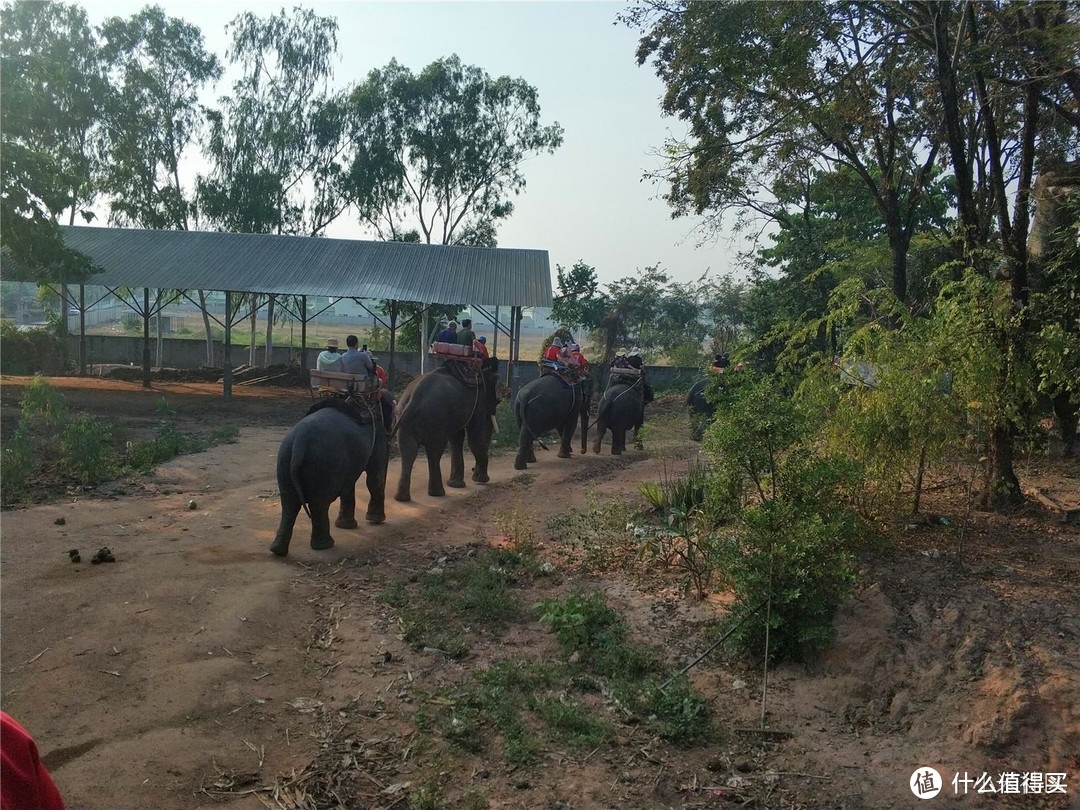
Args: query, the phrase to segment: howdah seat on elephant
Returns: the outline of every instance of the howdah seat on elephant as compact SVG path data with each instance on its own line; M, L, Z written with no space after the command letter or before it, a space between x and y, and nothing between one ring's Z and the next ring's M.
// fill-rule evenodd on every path
M355 485L360 475L365 472L369 498L366 520L381 524L385 519L384 500L388 455L388 437L378 403L354 397L333 397L321 400L311 407L305 417L288 431L279 448L277 460L277 477L282 513L271 551L280 556L287 556L295 522L301 510L307 511L312 522L311 547L316 550L328 549L334 545L329 526L329 508L334 500L340 500L336 527L349 529L358 527L355 517Z
M475 461L471 477L474 482L488 482L488 455L495 412L498 402L498 360L491 358L477 363L448 362L439 368L412 381L397 404L395 430L398 436L402 468L395 499L401 501L411 500L411 472L420 448L424 448L429 470L428 495L445 496L440 459L449 443L451 451L450 475L446 484L452 487L465 487L463 450L466 438Z

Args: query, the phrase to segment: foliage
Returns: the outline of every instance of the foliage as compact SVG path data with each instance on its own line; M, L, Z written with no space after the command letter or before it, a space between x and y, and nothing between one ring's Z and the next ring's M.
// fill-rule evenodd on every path
M541 622L547 624L565 650L571 654L577 653L581 666L607 678L640 678L656 668L656 661L650 652L628 643L629 628L619 614L607 606L600 594L577 592L562 600L544 600L539 605Z
M119 456L115 448L112 429L108 424L87 414L74 414L64 425L61 438L62 470L82 485L91 485L112 479L120 470Z
M67 344L51 329L43 329L39 328L20 330L10 321L5 320L0 323L0 342L4 348L0 356L0 371L6 374L28 375L40 371L48 373L59 373L65 370L67 363Z
M240 72L230 95L220 98L220 109L210 112L208 150L214 168L210 176L199 178L199 196L204 213L219 225L238 232L319 235L350 202L340 194L341 162L345 126L343 97L331 95L327 90L337 43L337 21L300 8L261 18L250 12L240 14L227 26L232 36L230 59Z
M771 661L805 658L822 649L830 638L833 614L850 593L854 577L853 548L865 529L847 505L860 483L857 465L821 453L814 445L810 419L803 406L787 396L774 379L746 371L733 377L719 395L721 411L706 433L705 444L719 474L717 515L727 511L729 520L707 546L714 571L721 573L737 599L731 620L742 623L732 637L734 642L753 657L767 654Z
M548 519L546 528L555 540L574 553L580 555L581 569L588 573L602 572L633 557L637 542L633 532L633 522L637 516L634 505L622 498L602 498L596 491L586 491L586 507L584 511L572 507L553 514Z
M205 49L202 33L196 26L167 16L159 6L149 6L127 20L116 16L105 21L101 29L103 55L109 65L115 93L106 112L106 123L112 136L105 184L113 221L150 228L187 229L195 211L192 197L180 178L184 151L193 143L202 125L203 111L198 102L199 91L206 83L221 76L221 67L216 57Z
M5 278L63 281L78 281L91 271L88 258L65 247L55 219L62 211L91 201L95 168L93 144L101 130L97 125L99 106L105 96L96 43L84 9L72 3L18 1L5 4L0 11L0 95L5 100L0 109L0 174L3 178L3 193L0 197L0 240L4 248Z
M343 182L345 191L355 200L361 219L376 229L381 238L396 241L413 229L425 243L494 245L496 224L514 211L511 198L526 186L521 163L533 154L552 153L562 144L562 128L557 124L541 126L537 90L522 79L505 76L494 78L478 67L466 65L455 55L434 61L417 75L394 60L382 69L374 70L353 90L347 102L349 134L353 144L352 161Z
M399 582L392 585L384 595L384 601L400 610L399 620L404 640L416 649L433 648L455 658L463 657L469 650L468 628L483 628L489 632L497 632L520 614L521 608L517 587L530 578L533 567L531 557L519 550L484 549L463 560L450 561L411 579L415 587Z
M556 265L557 286L559 293L553 300L551 320L569 330L594 329L600 324L610 304L606 295L600 291L595 268L580 260L568 269L560 265Z
M700 508L685 509L677 506L667 509L666 525L651 535L641 547L639 554L643 559L659 562L684 573L684 589L687 593L692 587L697 599L704 599L710 589L714 573L720 562L718 551L722 538Z

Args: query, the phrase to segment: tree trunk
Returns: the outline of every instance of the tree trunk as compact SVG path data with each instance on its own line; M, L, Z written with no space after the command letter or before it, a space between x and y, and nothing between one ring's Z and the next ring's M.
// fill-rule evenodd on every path
M265 368L272 365L274 312L275 302L275 296L271 295L268 300L267 309L266 338L265 342L264 363Z
M987 466L982 497L982 506L987 509L1002 510L1018 506L1023 501L1018 479L1013 469L1015 431L1011 425L999 424L992 429L989 441Z
M210 318L207 309L207 304L205 291L199 289L198 294L206 341L206 363L207 367L214 367L214 354L212 330Z

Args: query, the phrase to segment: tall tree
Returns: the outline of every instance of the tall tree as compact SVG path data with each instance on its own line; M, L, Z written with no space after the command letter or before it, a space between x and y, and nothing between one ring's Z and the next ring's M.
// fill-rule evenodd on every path
M105 115L111 141L105 187L110 196L110 217L114 222L147 228L189 230L196 212L193 190L186 187L180 173L186 153L204 122L197 94L205 84L220 77L222 69L216 57L206 50L200 29L180 19L168 17L160 6L150 6L128 19L112 17L100 29L115 91ZM213 343L204 290L197 291L203 312L208 364L213 363Z
M948 162L955 181L959 219L959 239L966 261L981 274L1001 281L1007 303L994 337L1001 360L994 391L1001 404L989 437L987 475L983 492L985 506L1016 506L1023 499L1013 465L1015 435L1033 392L1027 378L1031 370L1030 342L1037 329L1028 306L1031 291L1028 242L1034 185L1040 159L1048 170L1080 155L1080 28L1076 3L1000 2L976 4L956 2L920 3L883 8L883 15L894 16L912 32L911 41L929 56L926 75L935 92Z
M337 20L298 8L262 18L246 11L228 25L233 38L228 57L240 72L230 95L219 99L220 109L211 112L208 150L214 166L211 176L200 178L200 197L203 212L218 225L239 232L318 235L344 210L350 200L341 194L342 157L346 142L343 129L344 103L340 97L331 96L328 89L337 42ZM267 365L272 352L275 297L268 296L265 350ZM255 365L255 324L257 300L252 296L250 362Z
M888 239L890 287L901 302L908 298L907 257L921 198L929 181L937 152L933 124L919 113L922 88L904 36L861 2L705 2L646 0L622 18L643 32L637 54L639 65L650 60L667 88L661 105L664 112L688 122L690 140L668 143L669 164L659 174L671 184L667 198L677 214L705 215L708 226L718 227L725 211L755 212L785 225L786 215L775 186L795 183L815 171L845 167L861 180Z
M349 112L355 155L346 185L357 206L360 219L385 239L394 239L411 230L417 230L423 242L441 244L494 244L497 224L513 212L512 198L526 187L521 164L533 154L551 153L562 144L562 128L557 124L542 126L537 91L522 78L492 77L480 68L463 64L456 55L438 60L416 74L394 61L381 70L374 70L351 94Z
M89 218L88 208L97 191L97 176L100 165L98 150L101 137L100 108L107 92L98 45L82 8L61 3L18 1L0 8L0 94L4 100L0 108L2 187L0 194L0 238L9 258L40 281L78 280L88 268L85 259L65 248L56 220L68 208L71 223L78 212Z

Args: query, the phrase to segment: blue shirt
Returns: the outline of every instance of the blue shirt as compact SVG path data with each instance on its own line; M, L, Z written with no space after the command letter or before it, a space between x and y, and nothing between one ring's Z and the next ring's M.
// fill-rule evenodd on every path
M439 333L435 340L437 342L458 343L457 331L446 328Z
M358 349L349 348L341 358L341 365L344 372L352 374L370 374L374 373L374 366L368 353Z

